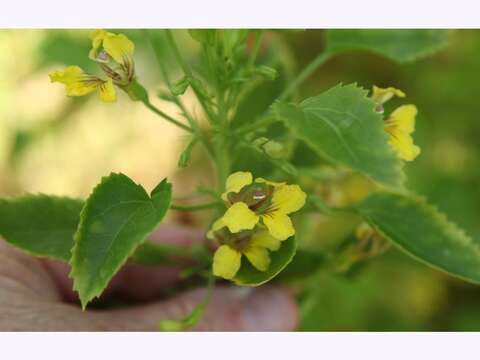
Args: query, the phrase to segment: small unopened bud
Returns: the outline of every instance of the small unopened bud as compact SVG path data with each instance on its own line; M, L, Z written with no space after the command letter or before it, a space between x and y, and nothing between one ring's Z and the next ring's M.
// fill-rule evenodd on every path
M171 90L172 94L175 96L183 95L187 89L190 84L190 78L186 76L184 77L172 85Z
M278 142L274 141L270 140L272 141L269 141L263 145L263 148L267 154L271 157L275 159L280 159L286 156L286 149L284 145Z
M192 150L197 141L197 138L194 138L187 146L182 152L178 160L178 166L182 168L183 168L187 167L189 162Z
M276 141L269 139L265 137L261 137L254 140L253 145L261 149L270 157L274 159L281 159L287 157L287 150L284 145Z
M270 80L274 80L276 79L278 75L278 71L272 67L261 65L255 69L255 72L263 76L267 79Z

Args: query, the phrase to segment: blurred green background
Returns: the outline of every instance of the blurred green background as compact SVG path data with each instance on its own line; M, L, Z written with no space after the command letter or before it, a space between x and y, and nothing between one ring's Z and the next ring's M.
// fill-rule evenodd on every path
M87 30L0 30L0 196L12 196L25 192L40 192L85 198L101 177L113 171L124 172L150 189L162 177L172 178L178 193L187 191L200 182L211 183L208 167L199 155L191 169L178 171L176 165L178 156L187 140L181 132L121 94L118 102L111 104L100 103L95 96L72 99L66 98L62 85L49 83L48 72L69 65L78 65L91 72L96 72L95 64L88 59L89 42ZM331 59L304 84L299 98L317 94L341 82L346 84L355 82L367 89L374 85L398 87L407 93L406 101L392 100L392 106L407 102L416 104L419 110L415 140L422 148L422 154L416 161L406 166L410 188L425 196L480 242L480 140L480 130L478 92L480 80L480 30L451 31L449 44L445 49L425 59L406 65L398 65L384 58L364 52L351 52ZM394 248L382 256L366 263L345 275L318 274L310 284L311 290L299 296L302 314L301 330L480 330L480 288L445 275L411 259ZM262 100L267 105L278 93L284 79L308 64L324 47L324 30L307 30L298 32L272 32L265 35L259 59L277 58L284 72L279 80L258 89L255 95L258 107L250 105L242 110L247 120L262 111ZM154 94L163 87L152 49L139 30L125 31L136 44L136 68L140 81ZM198 63L199 47L184 30L175 33L181 43L181 48L192 64ZM160 48L161 59L170 66L172 79L181 77L167 53ZM177 118L176 110L167 102L155 98L156 105ZM190 93L183 96L186 103L196 111L201 112ZM182 221L197 225L199 220L171 218L171 221Z

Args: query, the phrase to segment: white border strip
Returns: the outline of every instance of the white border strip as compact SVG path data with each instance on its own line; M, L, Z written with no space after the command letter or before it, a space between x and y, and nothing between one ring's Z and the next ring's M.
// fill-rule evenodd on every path
M427 359L444 360L477 358L479 333L473 333L4 333L0 334L1 354L3 359L95 360L100 359L130 360L139 359L216 359L241 360L272 359L276 360L287 359L327 359L384 360Z
M322 0L318 1L312 0L176 0L172 1L132 0L4 0L0 12L0 27L29 28L94 28L98 27L111 28L200 28L204 27L229 28L241 27L248 28L393 28L480 28L480 2L472 0L438 1L428 0Z

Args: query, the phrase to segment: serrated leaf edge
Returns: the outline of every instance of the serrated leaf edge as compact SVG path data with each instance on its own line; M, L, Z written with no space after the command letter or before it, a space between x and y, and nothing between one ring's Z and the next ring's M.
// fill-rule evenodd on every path
M441 226L447 233L453 237L458 238L460 242L472 248L472 250L480 256L480 244L476 243L467 233L454 222L448 219L449 218L434 205L429 203L425 197L410 193L388 192L389 193L403 196L407 196L421 206L423 206L432 216L436 224ZM475 280L461 275L450 272L413 254L404 247L393 240L387 235L366 215L357 210L356 212L373 228L403 252L418 261L432 268L448 275L473 284L480 284L480 281Z
M319 155L334 164L338 164L366 175L370 179L375 183L383 186L388 189L404 189L406 178L406 176L403 170L405 163L399 159L398 160L393 168L398 177L398 181L396 185L382 182L362 170L357 169L343 162L332 158L322 151L319 151ZM323 95L338 88L351 88L360 91L362 93L361 100L371 103L372 112L375 107L375 103L368 96L369 91L359 85L355 82L345 85L340 83L315 96L305 99L299 104L289 103L295 106L301 111L303 111L300 107L309 99ZM296 137L305 142L313 151L317 152L316 147L311 141L299 135L297 131L287 126L289 130L296 133ZM388 135L384 130L382 135L386 145L387 150L395 159L397 156L392 148L388 145ZM282 119L282 116L279 117L274 105L273 109L278 118Z
M36 198L45 198L49 200L58 201L64 200L71 201L75 201L79 203L85 203L84 199L68 197L68 196L51 195L43 193L27 193L15 196L0 198L0 204L3 202L13 203ZM40 255L29 250L18 246L15 244L7 240L5 236L0 232L0 236L2 236L2 239L12 246L18 249L24 253L34 257L52 260L56 260L68 262L68 260L63 258L53 256L45 255Z
M71 251L72 255L69 264L71 266L71 270L68 276L73 280L73 290L79 294L82 310L85 310L88 303L101 295L104 289L100 289L95 291L91 291L88 297L85 297L80 294L77 282L75 280L76 269L75 264L75 251L78 245L80 234L80 229L83 222L88 213L88 208L87 204L89 199L93 196L99 188L112 179L112 176L124 176L134 183L134 184L142 189L150 200L152 202L152 197L148 194L142 186L136 183L126 175L122 173L116 173L112 172L107 176L103 176L99 184L94 187L85 204L80 214L80 220L74 236L74 245ZM134 253L137 248L133 248L123 262L118 265L114 270L115 275ZM166 177L162 182L167 182ZM166 210L162 217L163 218L167 212ZM146 236L142 244L147 238Z
M449 35L448 33L443 37L442 41L435 45L430 46L422 51L418 52L416 56L412 56L404 60L399 60L389 56L383 54L378 50L353 46L351 49L333 50L327 45L325 52L327 52L333 56L339 55L351 52L364 52L378 56L382 57L391 61L398 64L409 64L427 57L437 52L442 50L447 47L450 43Z

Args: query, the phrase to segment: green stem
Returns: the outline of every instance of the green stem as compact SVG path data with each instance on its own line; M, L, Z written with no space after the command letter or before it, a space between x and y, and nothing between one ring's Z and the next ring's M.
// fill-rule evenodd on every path
M332 54L327 52L325 52L320 54L309 64L305 67L302 71L290 84L282 93L277 100L284 100L291 96L301 84L317 70L317 68L324 64L330 58Z
M159 47L155 46L155 41L149 33L152 30L144 30L147 38L155 55L155 58L160 69L163 79L167 85L170 90L171 88L171 81L164 63L161 58L161 54L158 52L158 48ZM173 100L182 111L189 122L191 127L194 129L196 128L196 123L193 118L188 112L182 101L180 100L178 96L173 96Z
M167 40L175 58L179 64L183 71L186 76L193 78L193 74L189 66L183 58L178 48L171 32L168 28L166 31ZM196 85L192 82L191 86L202 107L210 120L210 121L214 121L215 117L208 106L205 102L204 99Z
M195 211L217 207L220 203L221 202L216 201L215 202L205 203L203 204L189 205L170 204L170 209L180 211Z
M163 112L152 104L148 100L146 101L142 101L145 106L153 112L158 115L164 118L164 119L189 132L192 133L194 132L193 129L186 125L176 120L165 113Z
M236 135L240 135L251 132L252 131L260 129L269 125L277 121L277 120L272 114L268 114L268 115L261 119L251 124L247 124L247 125L239 128L233 133Z
M183 103L178 96L173 96L173 100L184 114L192 129L194 131L205 147L208 153L212 158L213 161L214 156L212 147L207 138L203 135L201 130L197 123L189 113L187 109ZM164 63L154 43L155 41L149 33L152 30L145 30L146 36L154 52L156 60L158 64L163 78L169 89L171 89L171 81Z
M263 32L262 30L257 30L255 33L254 45L248 61L247 66L250 70L254 66L256 59L258 55L261 44L261 39Z
M230 168L230 164L229 151L228 147L230 134L229 133L229 123L227 117L227 112L226 105L224 99L225 95L225 91L222 89L218 89L217 93L218 103L218 115L220 131L219 136L217 140L216 147L217 162L218 180L217 188L219 192L223 192L226 180L229 174Z

